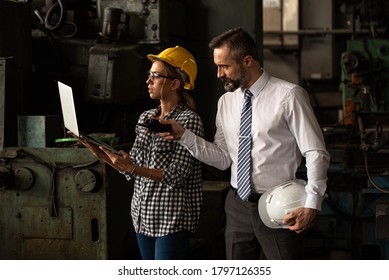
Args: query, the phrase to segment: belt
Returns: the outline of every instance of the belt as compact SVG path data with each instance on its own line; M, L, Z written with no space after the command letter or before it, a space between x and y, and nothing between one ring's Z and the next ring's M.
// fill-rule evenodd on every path
M256 193L251 193L249 197L248 196L247 201L252 202L250 203L255 203L257 204L262 194ZM231 190L233 191L235 196L239 194L237 194L237 189L231 186Z

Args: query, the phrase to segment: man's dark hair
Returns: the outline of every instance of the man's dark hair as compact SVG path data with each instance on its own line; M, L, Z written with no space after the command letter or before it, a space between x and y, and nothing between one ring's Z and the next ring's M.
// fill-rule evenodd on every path
M215 37L210 41L209 46L212 49L218 48L224 45L228 45L231 50L234 59L239 62L246 56L248 55L252 56L255 60L259 60L258 56L258 52L256 44L253 38L244 30L240 27L230 29L219 35Z

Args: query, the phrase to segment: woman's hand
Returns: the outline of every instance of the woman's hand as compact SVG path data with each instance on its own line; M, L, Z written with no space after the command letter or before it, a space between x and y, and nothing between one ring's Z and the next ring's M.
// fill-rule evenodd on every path
M117 153L112 152L112 151L101 146L96 145L92 143L86 139L78 137L69 131L68 134L78 139L80 143L90 150L93 155L101 160L105 162L120 172L123 172L133 170L134 165L129 157L128 153L122 150Z
M108 159L106 162L112 166L114 168L120 172L128 172L133 170L135 166L129 157L128 153L122 150L121 150L117 153L112 152L112 151L101 146L97 147L103 152Z

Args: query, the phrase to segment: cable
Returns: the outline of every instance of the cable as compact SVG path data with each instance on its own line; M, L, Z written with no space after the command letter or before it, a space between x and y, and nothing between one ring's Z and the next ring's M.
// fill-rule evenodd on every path
M376 184L373 180L370 174L369 168L368 166L367 151L363 150L365 162L365 167L366 173L368 177L369 182L373 185L373 187L377 189L379 191L383 193L385 193L389 194L389 190L387 190L383 189Z
M37 17L42 25L43 23L44 25L44 20L38 10L35 10L34 13Z
M383 193L388 193L389 195L389 190L385 190L378 186L373 180L370 174L368 163L368 157L367 153L369 148L369 145L366 143L365 138L366 137L365 130L363 124L362 118L359 114L358 119L358 125L360 133L361 147L364 157L364 164L367 176L369 181L373 186L375 188L379 191Z
M61 0L57 0L57 2L50 7L45 17L45 26L48 30L52 31L57 30L66 22L66 15L65 8ZM50 22L57 6L59 6L60 14L60 16L58 22L54 25L53 26Z
M329 189L327 193L327 198L323 200L323 203L325 203L341 218L348 221L355 222L367 223L376 221L375 220L375 216L373 215L360 216L355 214L355 204L353 207L352 214L348 213L347 213L339 207L339 202L335 199L334 201L334 195L332 194L336 192L336 190L332 191ZM331 180L333 180L328 182L328 185L332 185L330 186L336 185L336 182L333 182L334 178L332 176ZM353 196L354 196L354 192L353 191L349 191L352 195ZM342 180L343 182L343 178L342 176Z
M66 26L67 25L73 27L73 32L72 32L68 34L61 34L62 37L65 38L69 39L70 38L74 37L77 33L78 29L77 25L73 22L69 21L67 21L63 24Z

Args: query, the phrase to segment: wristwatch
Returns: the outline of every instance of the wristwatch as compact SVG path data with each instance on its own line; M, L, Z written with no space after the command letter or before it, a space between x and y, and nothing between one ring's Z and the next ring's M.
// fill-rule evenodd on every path
M125 176L129 176L132 174L130 172L126 171L119 171L119 173L125 175Z
M120 171L118 172L124 175L127 176L133 175L134 172L136 168L136 166L135 164L131 172L126 171L128 170L122 171Z

